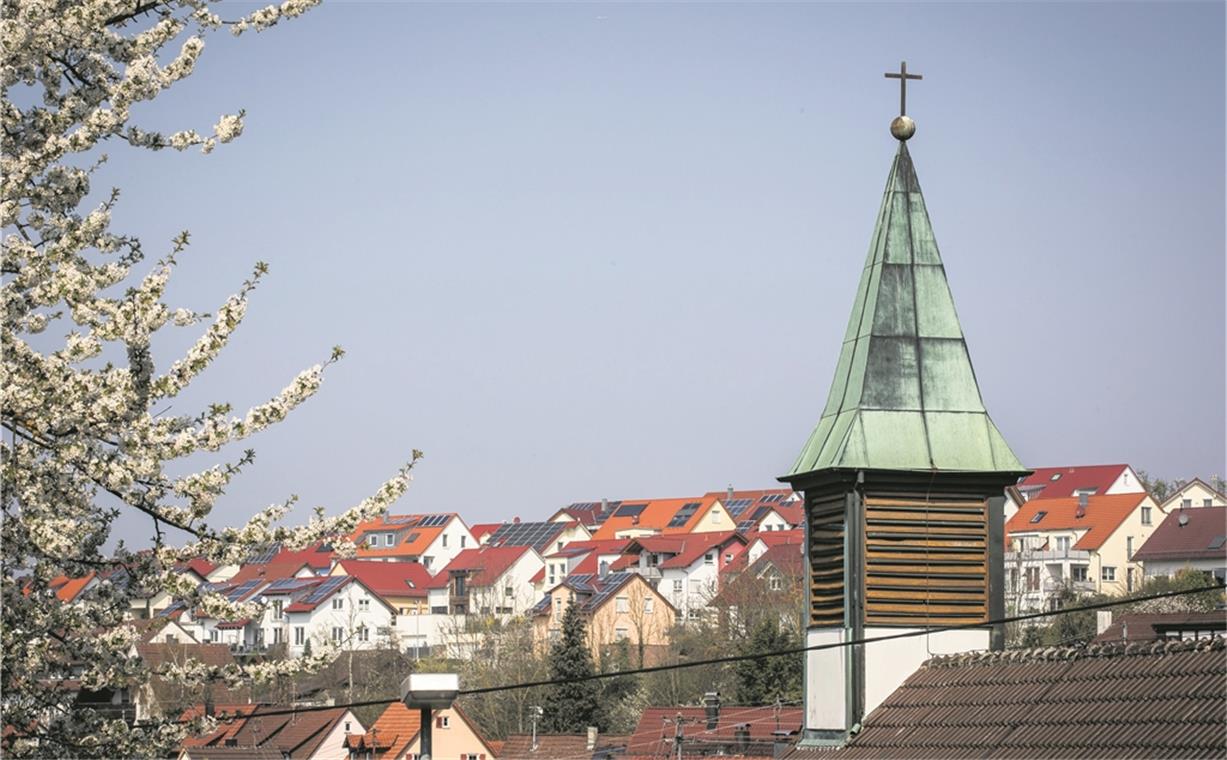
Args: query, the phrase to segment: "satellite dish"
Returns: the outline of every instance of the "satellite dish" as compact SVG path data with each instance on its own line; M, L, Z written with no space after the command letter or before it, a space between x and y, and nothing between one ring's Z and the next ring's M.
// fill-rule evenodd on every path
M1182 509L1179 514L1178 520L1178 524L1182 527L1188 525L1189 519L1187 513Z

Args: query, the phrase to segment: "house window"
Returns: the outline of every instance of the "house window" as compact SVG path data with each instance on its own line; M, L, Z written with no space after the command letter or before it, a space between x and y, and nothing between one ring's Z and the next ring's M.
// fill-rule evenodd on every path
M343 628L339 627L332 627L331 632L331 637L334 642L341 642L344 636Z
M1056 541L1057 551L1063 553L1068 553L1070 546L1070 537L1066 536L1057 536Z
M1071 580L1076 583L1081 582L1086 582L1088 579L1088 566L1084 565L1071 565L1070 571L1071 573Z
M615 601L616 603L615 611L619 613L625 613L629 612L629 601L627 596L618 596Z
M1026 591L1031 592L1039 591L1040 587L1040 568L1036 567L1029 567L1025 569Z
M1030 523L1034 524L1039 522L1046 516L1047 512L1045 511L1037 511L1035 515L1031 518Z
M705 555L704 562L705 565L715 565L715 552L709 552Z
M460 539L460 548L465 548L466 542L466 536L462 535L461 535L459 541Z
M385 533L385 546L389 547L393 546L394 542L394 533Z
M274 617L278 618L282 617L284 600L276 600L272 603L273 613Z
M377 534L371 534L366 538L368 538L367 542L369 546L374 547L378 546L378 538L379 538Z
M734 557L733 553L730 552L725 554L725 564L729 564L733 561Z
M358 600L358 607L359 611L369 611L370 607L370 600L366 598L362 598Z
M1115 582L1115 566L1104 566L1101 570L1101 580L1107 582Z
M1192 506L1192 498L1186 498L1182 500L1182 507L1187 508Z
M283 630L279 627L273 629L273 643L278 644L282 643L283 639Z
M504 597L511 597L515 594L512 586L509 585L504 588Z
M615 641L625 641L628 637L628 629L619 627L615 629Z
M700 619L700 610L697 608L690 608L688 611L688 616L689 620L696 621Z
M332 598L331 608L337 610L343 609L343 604L344 600L340 597Z
M218 629L214 629L210 631L210 639L213 643L219 641L219 637L220 635Z
M718 523L720 518L718 511L714 510L711 513L711 523Z
M556 613L561 614L562 610L562 597L554 597L554 604Z
M424 556L422 563L424 567L428 569L432 566L433 560L433 556Z
M681 594L683 591L683 581L679 579L674 579L672 585L674 595L675 594Z
M442 728L449 728L450 724L449 716L444 715L437 718L437 727Z
M365 626L360 626L357 630L357 637L359 641L365 642L369 641L369 629Z
M1133 549L1133 536L1126 537L1126 559L1129 560L1132 558L1134 552Z
M444 533L441 537L441 546L446 548L448 544L448 535Z
M1141 521L1142 525L1152 525L1152 512L1150 507L1145 507L1145 506L1141 508Z
M778 576L772 576L768 581L768 586L771 591L781 591L783 586L782 578Z
M294 642L296 646L303 646L305 639L305 628L302 626L296 626L294 629Z
M1211 507L1212 505L1212 499L1210 498L1206 498L1204 499L1203 500L1203 507Z

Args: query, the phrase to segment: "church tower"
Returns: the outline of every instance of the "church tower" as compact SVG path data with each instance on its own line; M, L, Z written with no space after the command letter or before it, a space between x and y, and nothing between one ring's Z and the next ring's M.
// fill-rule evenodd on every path
M921 663L933 655L1003 647L1003 633L986 622L1004 616L1003 561L1003 490L1028 473L1008 446L984 407L907 143L916 126L905 114L906 81L918 78L902 71L888 76L902 81L901 114L890 126L898 144L823 413L790 472L779 479L804 492L809 583L806 644L813 646L948 626L964 627L868 644L822 649L806 653L805 734L810 741L840 742Z

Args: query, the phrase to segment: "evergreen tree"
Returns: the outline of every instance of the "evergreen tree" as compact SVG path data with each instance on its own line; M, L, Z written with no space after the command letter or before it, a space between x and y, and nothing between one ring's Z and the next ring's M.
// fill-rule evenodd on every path
M740 705L763 705L772 703L778 699L790 701L800 697L803 665L801 653L790 655L757 658L738 662L735 668L736 699ZM748 654L767 653L796 648L798 644L792 632L782 628L775 620L764 620L755 629L748 646Z
M588 726L599 725L600 711L599 697L600 686L596 680L580 680L594 676L594 666L586 640L585 621L573 600L568 606L563 618L561 637L550 651L550 679L559 682L549 687L544 702L543 725L546 731L558 733L574 733L582 731Z

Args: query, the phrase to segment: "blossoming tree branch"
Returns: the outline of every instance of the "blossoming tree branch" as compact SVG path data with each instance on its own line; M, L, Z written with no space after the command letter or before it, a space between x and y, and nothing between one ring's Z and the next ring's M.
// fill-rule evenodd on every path
M327 368L342 351L296 375L266 402L239 414L222 403L192 413L160 414L218 355L243 320L249 298L268 268L255 262L251 276L210 315L166 304L163 293L179 259L190 254L188 232L164 243L145 245L136 235L111 228L111 212L122 199L114 188L95 206L86 201L111 148L212 152L241 135L243 111L221 116L210 130L147 131L131 119L132 108L189 78L211 32L256 33L305 12L319 0L293 0L227 19L218 4L199 0L4 0L0 30L3 140L0 209L4 230L0 383L3 600L2 712L5 756L100 757L164 756L188 731L208 729L211 717L182 725L175 716L134 724L74 706L74 690L136 689L156 675L186 684L235 683L272 679L303 660L213 667L192 660L153 671L132 653L136 632L124 620L132 599L163 591L211 615L232 620L258 611L197 588L173 569L191 556L231 564L274 541L295 548L326 539L344 553L343 539L359 522L385 511L406 489L419 452L363 502L334 518L317 509L305 526L282 526L294 499L268 507L237 528L213 525L208 516L229 483L254 458L251 451L236 452L228 463L181 475L182 460L198 453L224 451L283 418L318 391ZM113 524L125 512L137 512L152 525L150 547L108 549ZM56 598L53 579L106 572L107 581L80 603L65 605ZM162 359L151 352L151 338L161 329L194 329L200 335L182 357Z

